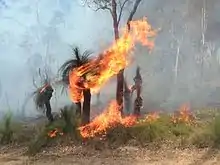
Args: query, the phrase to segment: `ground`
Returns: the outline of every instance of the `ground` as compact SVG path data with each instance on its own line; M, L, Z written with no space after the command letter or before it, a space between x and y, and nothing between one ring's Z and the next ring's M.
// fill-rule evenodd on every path
M220 158L220 153L216 152L211 149L164 149L166 148L153 151L146 148L129 147L129 146L122 147L115 150L106 149L101 151L99 150L89 149L85 147L80 146L76 147L72 146L67 146L65 147L57 147L53 149L49 149L44 151L36 156L31 158L24 156L25 149L21 147L15 148L8 148L10 147L1 148L0 155L0 164L3 165L41 165L129 165L127 164L136 165L172 165L176 164L181 165L217 165Z

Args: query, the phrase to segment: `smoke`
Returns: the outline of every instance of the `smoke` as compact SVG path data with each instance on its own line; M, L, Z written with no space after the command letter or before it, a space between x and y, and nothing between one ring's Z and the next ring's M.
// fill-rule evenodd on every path
M71 0L37 0L33 1L25 0L9 0L2 6L0 2L0 18L1 22L0 37L0 113L10 110L16 113L22 113L26 115L31 116L36 114L33 104L32 99L28 99L31 94L35 89L32 82L33 77L37 78L38 68L47 68L50 72L51 76L55 76L60 65L66 60L71 58L70 45L78 45L83 51L87 49L92 51L96 54L106 48L113 41L112 19L108 11L102 11L96 12L89 8L81 5L79 2ZM220 83L218 75L220 69L218 48L219 44L218 29L220 22L218 15L218 7L220 4L217 0L206 0L207 14L206 22L207 22L206 36L208 44L201 51L201 18L202 14L201 9L203 6L202 0L149 0L143 1L135 15L135 19L147 16L150 23L155 28L161 29L158 33L155 44L155 48L150 55L145 47L137 46L134 53L135 61L125 72L126 78L130 84L132 84L136 66L140 65L143 78L143 94L146 107L150 109L159 108L170 109L174 108L180 104L187 102L191 103L195 106L204 106L217 100L219 96L212 93ZM103 104L110 99L115 97L115 80L107 83L105 88L101 92L101 96ZM52 103L53 110L56 110L65 105L70 103L68 96L61 95L58 89ZM127 9L124 13L121 26L125 23L129 12ZM179 47L179 55L177 60L177 51ZM211 47L214 47L210 54Z
M213 106L217 106L219 95L217 90L220 82L218 77L219 71L219 33L219 20L217 7L220 5L219 1L213 0L206 0L180 1L166 0L162 2L159 0L151 1L143 2L136 14L136 18L146 16L154 28L160 28L161 30L156 38L155 49L151 54L147 53L145 48L137 48L135 53L136 59L136 64L128 71L127 75L134 74L134 68L137 64L141 66L144 79L143 90L144 99L146 108L153 109L161 108L166 109L174 109L183 103L190 103L193 107ZM205 43L202 42L202 35L203 31ZM205 20L201 19L205 11ZM204 23L204 30L202 27L202 20ZM129 82L132 82L131 77Z

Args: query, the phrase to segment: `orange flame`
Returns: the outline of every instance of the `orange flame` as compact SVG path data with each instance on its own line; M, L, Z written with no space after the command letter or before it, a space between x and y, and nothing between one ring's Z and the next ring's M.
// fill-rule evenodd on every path
M156 112L152 112L154 113L149 113L146 117L145 121L151 123L158 120L160 118L158 113Z
M123 118L122 117L118 106L116 101L112 101L110 105L106 110L106 111L98 116L90 123L84 126L79 127L80 133L83 138L89 138L94 137L100 135L104 135L107 133L108 129L113 128L119 125L122 125L126 127L129 127L135 124L136 122L136 117L134 116L130 116Z
M71 100L74 102L78 102L81 101L83 88L90 88L92 93L97 93L105 84L111 77L119 73L119 71L125 68L130 62L129 57L129 53L131 53L134 48L134 45L138 42L146 46L151 50L154 46L154 41L151 39L155 37L156 33L148 23L146 17L145 19L130 22L131 28L129 32L126 27L122 30L122 34L120 38L109 48L105 51L97 58L92 60L88 63L76 69L71 71L69 76L70 84L69 91Z
M49 136L47 137L54 138L58 135L58 134L62 136L63 134L59 129L55 128L54 130L49 131L47 135Z
M185 104L183 105L182 105L177 113L178 114L175 114L173 115L171 120L172 120L173 123L178 123L183 122L188 124L192 123L192 122L194 118L193 114L190 112L190 110L189 105Z

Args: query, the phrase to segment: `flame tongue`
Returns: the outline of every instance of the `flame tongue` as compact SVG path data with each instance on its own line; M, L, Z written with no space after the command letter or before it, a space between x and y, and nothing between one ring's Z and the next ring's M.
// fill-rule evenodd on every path
M70 93L69 91L72 101L77 102L81 101L82 97L82 92L83 88L90 88L92 93L98 92L105 84L110 78L117 74L123 69L130 63L129 53L131 53L136 43L140 43L146 46L151 50L154 46L154 42L148 38L155 37L156 33L151 27L145 18L143 20L139 20L130 22L131 31L128 31L127 28L123 29L121 37L109 48L105 51L96 59L91 60L91 61L84 65L71 71L69 76L70 88L69 86ZM105 112L96 117L92 122L86 125L79 128L81 134L83 138L88 138L100 135L106 134L108 129L116 127L118 125L122 125L128 127L134 125L136 122L136 117L132 116L122 118L121 113L118 106L116 101L113 101L110 105Z
M130 61L128 55L133 50L135 43L139 42L151 49L153 48L154 44L153 40L149 40L149 38L155 37L156 33L147 22L146 17L142 20L132 21L130 23L132 31L128 32L127 28L124 29L121 36L110 48L103 52L101 56L78 68L72 71L69 76L70 84L70 89L69 87L70 95L72 101L77 102L82 99L82 88L90 88L92 93L97 93L105 84L110 78L118 73L128 65ZM85 78L82 85L77 85L80 79L83 75Z
M136 121L136 117L132 116L122 118L119 108L116 101L112 101L110 105L106 110L106 111L98 116L90 123L86 125L79 128L81 134L83 138L87 138L94 137L100 135L104 135L106 134L108 129L113 128L119 125L123 125L126 127L128 127L134 125Z

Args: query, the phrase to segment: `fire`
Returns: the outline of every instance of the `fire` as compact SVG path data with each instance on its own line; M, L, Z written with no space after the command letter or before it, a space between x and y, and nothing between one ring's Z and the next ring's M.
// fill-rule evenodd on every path
M53 138L57 136L58 134L62 136L63 134L59 129L55 128L54 130L49 131L47 135L49 136L47 137Z
M193 119L194 119L193 115L190 111L189 105L186 104L182 105L176 115L175 113L172 117L172 122L174 123L178 123L183 122L188 124L192 123Z
M69 90L72 101L77 102L81 100L82 96L82 92L83 88L90 88L92 93L97 93L105 84L110 78L119 73L119 71L125 68L130 63L130 59L129 55L134 49L135 43L140 43L145 46L146 46L151 50L154 46L154 41L152 40L156 35L156 31L152 29L152 28L148 23L146 17L145 19L130 22L131 28L130 32L126 28L122 29L121 37L115 42L105 51L97 58L92 60L88 63L72 71L69 76L70 86Z
M157 112L153 112L153 113L148 114L146 117L145 121L151 123L158 120L159 118L159 114Z
M136 117L132 116L127 116L129 117L122 118L119 108L116 101L112 101L114 102L111 102L107 109L101 114L95 118L92 122L84 126L79 127L80 133L83 138L89 138L94 137L100 135L104 135L107 133L108 129L113 128L119 125L122 125L126 127L129 127L135 124L136 122Z

